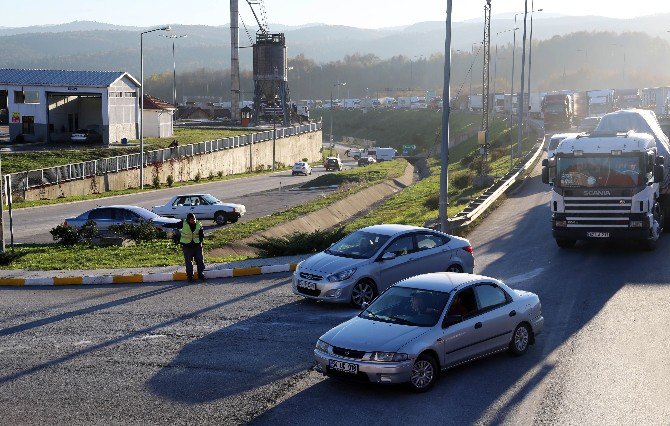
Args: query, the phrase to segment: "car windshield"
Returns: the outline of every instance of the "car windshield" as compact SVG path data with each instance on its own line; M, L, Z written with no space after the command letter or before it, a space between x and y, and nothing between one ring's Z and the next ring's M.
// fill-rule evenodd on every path
M558 157L557 166L558 186L566 188L587 188L610 187L634 187L643 184L649 177L645 175L644 160L638 156L618 156L616 157Z
M444 309L449 298L449 293L410 288L398 286L394 286L385 292L358 316L365 319L412 326L429 327L436 325Z
M207 194L202 196L202 198L209 204L215 204L220 203L222 202L210 194Z
M367 259L373 256L388 240L390 236L361 231L356 231L342 239L325 251L326 253L337 256L359 259Z
M306 164L302 162L297 162L296 161L295 166L303 166Z
M337 163L338 160L336 159L328 159L328 163Z
M565 113L566 111L566 106L563 104L550 104L545 106L545 112L553 113L556 114L561 113Z

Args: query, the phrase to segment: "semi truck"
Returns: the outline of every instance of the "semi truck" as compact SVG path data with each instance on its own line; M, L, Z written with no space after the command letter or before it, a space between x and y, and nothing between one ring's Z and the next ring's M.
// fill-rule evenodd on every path
M545 96L542 103L542 111L544 118L545 131L552 131L569 130L573 123L574 113L574 100L572 96L568 94L554 93L550 93Z
M670 175L666 161L670 155L670 149L667 136L663 133L653 112L644 110L624 110L605 115L594 132L564 139L557 147L552 158L542 160L542 181L552 187L550 204L552 233L557 245L562 248L572 248L578 240L609 240L613 239L638 240L648 249L654 249L664 227L664 218L670 214Z
M642 108L642 95L640 89L616 89L614 93L615 103L617 109L635 109Z
M594 117L601 117L614 110L614 89L605 89L603 90L594 90L588 91L588 106L589 116Z

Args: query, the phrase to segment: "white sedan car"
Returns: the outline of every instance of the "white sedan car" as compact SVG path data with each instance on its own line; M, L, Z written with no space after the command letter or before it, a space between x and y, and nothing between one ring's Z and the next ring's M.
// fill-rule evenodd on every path
M294 176L300 174L304 174L305 176L313 174L312 173L312 169L308 162L296 162L293 167L292 170L292 175Z
M185 219L188 213L193 213L200 220L214 220L217 225L225 225L227 222L234 223L242 216L246 213L245 205L232 203L223 203L215 197L210 194L187 194L174 196L168 203L162 206L153 206L152 211L160 216L169 217L180 219Z

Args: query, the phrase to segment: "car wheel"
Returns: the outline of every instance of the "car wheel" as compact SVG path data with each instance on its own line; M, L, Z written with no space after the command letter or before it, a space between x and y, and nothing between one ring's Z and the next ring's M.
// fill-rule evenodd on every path
M362 280L355 284L352 289L351 304L358 308L362 308L364 303L370 303L375 297L377 293L376 287L374 283L368 280Z
M456 264L453 264L447 268L446 272L464 273L462 272L464 272L462 267L460 265Z
M312 175L312 171L310 169L309 175Z
M433 356L423 353L415 361L412 367L409 385L414 392L424 392L429 390L436 382L439 376L439 367Z
M226 224L227 220L225 214L222 212L217 212L216 214L215 212L214 220L217 225L221 226Z
M232 223L236 223L238 221L239 217L240 216L236 214L232 214L227 217L228 222Z
M528 325L522 323L518 325L514 331L510 344L509 349L512 354L518 356L525 354L528 349L531 339L531 333Z
M297 174L294 172L292 172L292 176L295 176Z
M556 242L559 247L564 249L568 249L574 247L576 243L576 240L570 239L556 239Z

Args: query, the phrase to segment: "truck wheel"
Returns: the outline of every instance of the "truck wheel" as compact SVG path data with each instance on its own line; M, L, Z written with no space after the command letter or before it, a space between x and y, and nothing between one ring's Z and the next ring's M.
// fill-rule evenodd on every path
M225 225L227 221L225 214L222 212L216 212L214 219L215 223L220 226Z
M570 239L561 239L557 238L556 241L557 244L560 248L567 249L574 247L576 243L576 240Z

